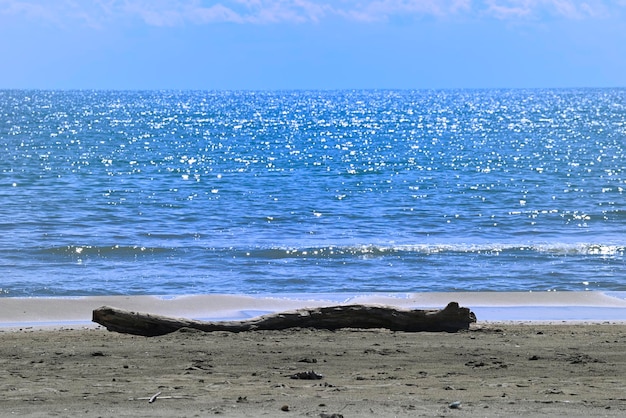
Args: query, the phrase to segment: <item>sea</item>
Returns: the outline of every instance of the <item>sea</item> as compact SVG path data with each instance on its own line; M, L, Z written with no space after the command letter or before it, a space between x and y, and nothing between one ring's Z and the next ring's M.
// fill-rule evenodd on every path
M291 91L96 91L0 90L0 297L55 297L123 295L378 293L473 291L626 291L626 88L597 89L371 90Z

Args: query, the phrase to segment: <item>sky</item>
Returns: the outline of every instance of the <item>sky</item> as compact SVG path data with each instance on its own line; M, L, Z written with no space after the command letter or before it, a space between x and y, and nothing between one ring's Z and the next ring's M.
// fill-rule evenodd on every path
M0 89L181 89L236 90L322 89L409 89L626 87L626 0L172 0L0 0Z

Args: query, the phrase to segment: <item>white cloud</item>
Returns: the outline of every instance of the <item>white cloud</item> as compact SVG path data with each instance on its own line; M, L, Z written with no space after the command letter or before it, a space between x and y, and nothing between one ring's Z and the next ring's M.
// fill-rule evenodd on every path
M244 19L237 13L231 9L220 4L213 5L215 6L197 8L192 11L190 20L196 23L230 22L239 23L244 23Z
M600 0L589 0L585 1L575 0L485 0L484 3L486 7L485 14L500 19L538 19L547 16L555 17L564 19L575 20L587 18L600 18L610 16L610 9L618 10L624 8L624 4L620 5L620 1L615 2Z
M188 24L204 24L225 22L262 24L319 22L329 18L368 22L392 20L397 17L408 18L434 17L440 19L463 16L512 20L539 19L547 16L565 19L601 18L623 12L626 7L626 0L316 0L101 0L0 0L0 15L21 16L33 21L44 21L56 24L72 24L79 22L87 26L103 26L112 22L138 20L152 26L178 26Z
M347 18L362 21L384 21L397 16L429 16L442 17L449 16L464 12L469 11L471 7L471 0L373 0L365 2L343 2L339 3L346 5L342 8L337 8L336 13Z
M24 16L30 19L37 20L54 20L57 14L49 4L39 4L35 2L31 2L12 0L0 0L0 14L11 16Z

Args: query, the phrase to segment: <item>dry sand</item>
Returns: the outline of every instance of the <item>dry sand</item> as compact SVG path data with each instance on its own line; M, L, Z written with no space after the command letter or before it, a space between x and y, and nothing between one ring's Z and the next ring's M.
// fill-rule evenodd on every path
M279 332L207 333L185 330L164 336L149 338L112 333L102 329L84 328L48 330L30 329L0 331L0 416L68 416L107 417L140 416L197 417L208 416L242 417L273 416L343 417L487 416L626 416L626 326L622 324L587 324L485 323L480 321L469 330L457 333L405 333L382 330L344 330L335 332L300 329ZM292 375L311 371L324 376L318 380L292 379ZM150 403L149 398L158 393L156 400Z
M626 293L587 292L517 293L440 293L396 295L318 295L313 299L207 295L167 298L150 296L41 299L0 298L0 416L72 416L103 417L138 416L198 417L215 415L229 417L333 417L493 416L626 416ZM453 299L475 311L479 320L468 331L454 333L404 333L385 330L344 330L335 332L304 329L271 332L207 333L185 330L161 337L146 338L109 332L90 322L92 310L102 305L158 314L200 319L242 319L269 312L333 304L376 303L402 307L441 308ZM312 372L321 375L321 380L293 379L293 375Z

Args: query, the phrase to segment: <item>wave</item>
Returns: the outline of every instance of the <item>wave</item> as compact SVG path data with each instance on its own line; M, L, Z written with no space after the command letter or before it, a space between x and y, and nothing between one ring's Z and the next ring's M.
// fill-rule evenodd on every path
M564 255L584 255L623 256L626 251L626 245L622 245L587 243L552 243L530 244L502 244L498 243L478 244L454 243L456 244L427 244L405 245L370 245L293 248L280 247L240 250L239 255L252 257L273 259L288 258L338 258L359 256L366 257L372 257L392 255L407 255L414 254L418 255L443 254L506 254L529 253Z
M132 246L112 245L106 246L84 245L68 245L64 246L40 249L38 253L45 255L56 255L80 257L89 257L128 256L151 255L156 255L170 253L175 250L170 248L137 246L139 245Z
M199 257L214 256L241 259L249 258L270 260L285 259L333 259L358 258L373 258L389 256L402 257L437 255L496 255L529 256L533 255L623 257L626 253L626 245L587 243L557 243L513 244L491 243L480 244L464 243L448 244L378 245L358 245L303 247L266 247L244 248L226 247L222 248L192 247L155 247L114 245L104 246L85 245L81 246L71 245L41 249L37 251L42 255L48 255L78 258L141 257L149 256L154 257Z

